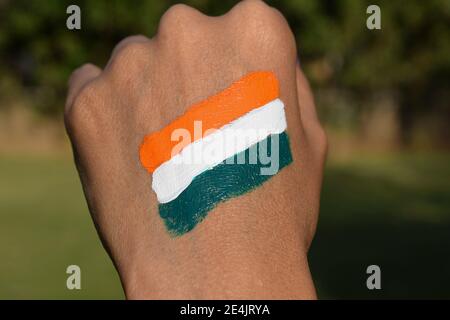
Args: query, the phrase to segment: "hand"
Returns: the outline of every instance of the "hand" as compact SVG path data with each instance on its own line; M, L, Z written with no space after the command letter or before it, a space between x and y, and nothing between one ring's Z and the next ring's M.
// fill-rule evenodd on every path
M141 36L129 37L118 44L104 70L88 63L76 70L70 78L65 114L66 127L73 146L74 157L91 214L100 236L118 271L128 298L315 298L315 292L307 264L307 251L315 233L326 144L324 132L318 121L311 92L304 76L297 63L295 40L285 20L279 12L260 1L243 1L222 17L209 17L185 5L174 5L161 18L157 34L151 39ZM221 91L239 78L254 70L269 70L275 73L280 83L280 96L285 105L288 128L294 162L263 185L251 192L223 203L215 209L193 231L174 239L169 235L158 213L156 196L151 188L151 176L139 162L139 147L144 136L162 128L179 116L191 105Z

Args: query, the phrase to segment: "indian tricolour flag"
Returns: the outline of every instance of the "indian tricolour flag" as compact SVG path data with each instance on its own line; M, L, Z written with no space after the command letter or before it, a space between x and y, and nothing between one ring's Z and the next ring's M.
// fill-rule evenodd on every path
M181 235L193 229L218 203L248 192L260 185L292 161L288 138L286 132L286 120L283 103L279 96L279 84L273 72L251 72L229 87L215 95L190 107L184 114L162 129L145 137L140 149L140 159L142 164L152 175L152 187L158 198L160 215L164 220L169 232L175 235Z

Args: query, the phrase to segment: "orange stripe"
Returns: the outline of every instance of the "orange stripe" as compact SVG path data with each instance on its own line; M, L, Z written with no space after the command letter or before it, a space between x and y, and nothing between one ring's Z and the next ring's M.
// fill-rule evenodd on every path
M161 130L148 135L144 139L140 149L140 159L142 164L149 172L153 172L156 168L164 162L170 159L172 155L172 151L175 146L179 147L180 141L171 141L171 135L174 130L184 128L190 132L191 140L188 144L198 139L199 137L194 136L194 121L202 121L202 136L208 129L218 129L254 109L262 106L278 97L279 93L278 82L275 75L271 72L253 72L245 76L218 94L214 95L203 101L193 105L181 116L165 127ZM183 150L180 147L178 151Z

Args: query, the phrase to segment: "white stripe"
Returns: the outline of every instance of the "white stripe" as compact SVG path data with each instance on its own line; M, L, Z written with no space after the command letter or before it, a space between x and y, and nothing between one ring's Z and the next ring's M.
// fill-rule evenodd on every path
M187 188L195 177L205 171L211 169L228 158L247 149L258 142L263 140L272 134L279 134L286 130L286 122L283 102L279 99L275 99L265 105L250 112L201 139L195 141L184 148L181 152L162 164L154 171L153 176L152 188L156 192L159 203L166 203L172 201L183 191Z

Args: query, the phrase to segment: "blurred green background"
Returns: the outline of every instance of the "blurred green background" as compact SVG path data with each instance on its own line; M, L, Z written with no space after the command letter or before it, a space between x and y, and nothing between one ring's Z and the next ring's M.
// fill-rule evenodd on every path
M330 147L324 182L318 231L310 253L311 268L320 298L450 298L450 104L450 0L413 1L297 0L269 1L285 15L296 36L300 62L312 84L321 119L328 132ZM0 298L124 298L118 277L97 236L87 209L62 123L62 115L67 79L73 69L87 61L104 66L114 45L126 36L134 34L154 35L161 14L175 1L144 0L118 1L0 0L0 162ZM237 1L192 0L184 2L210 15L226 13ZM79 4L82 15L82 31L69 31L66 27L66 7L71 4ZM382 290L369 291L366 287L366 267L372 264L380 265L382 273ZM65 269L70 264L80 265L82 272L82 290L67 290ZM381 30L368 30L366 9L372 3L381 7Z

